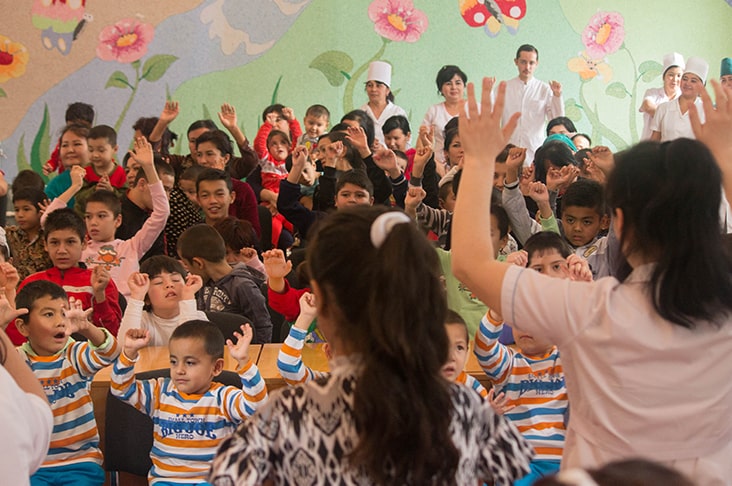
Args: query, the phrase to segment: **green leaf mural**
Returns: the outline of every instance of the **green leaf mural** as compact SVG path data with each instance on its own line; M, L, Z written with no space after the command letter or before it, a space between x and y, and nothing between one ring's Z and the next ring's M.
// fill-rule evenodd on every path
M7 95L5 91L1 88L0 89L0 98L8 97L7 96Z
M26 157L25 150L25 134L22 134L18 143L17 156L16 160L17 164L18 171L27 170L31 170L31 167Z
M579 122L582 118L582 111L578 105L577 106L577 102L574 98L570 98L565 101L565 115L569 118L574 122Z
M153 55L144 62L141 78L150 82L153 82L158 80L166 73L169 68L178 58L178 57L171 55Z
M50 128L49 123L50 119L49 114L48 105L44 103L44 109L43 118L34 139L31 149L31 159L30 164L31 168L42 176L46 181L47 179L42 172L42 167L48 159L50 154L49 145L50 147Z
M641 79L645 82L649 82L653 80L657 77L661 75L663 71L663 66L659 63L655 61L651 60L647 60L640 64L638 70L641 74Z
M607 86L605 91L607 95L615 97L619 99L625 98L627 94L626 88L623 83L619 82L614 82Z
M129 81L127 77L123 72L118 70L112 73L109 78L105 86L105 89L110 87L126 89L127 88L133 88Z
M309 67L321 71L326 78L331 86L336 87L341 86L345 81L351 79L349 74L353 67L354 63L351 57L347 53L340 51L332 50L324 52L319 55L310 63Z
M276 104L277 102L278 95L281 82L283 78L282 74L278 79L275 85L272 96L270 105L271 104Z

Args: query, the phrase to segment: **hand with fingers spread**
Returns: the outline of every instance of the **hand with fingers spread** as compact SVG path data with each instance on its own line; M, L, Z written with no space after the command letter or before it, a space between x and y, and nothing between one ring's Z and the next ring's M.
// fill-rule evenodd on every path
M578 167L574 165L566 165L557 170L558 169L551 169L547 170L546 179L546 186L551 191L561 191L567 187L576 180L579 175L580 171Z
M502 415L511 410L515 408L515 405L508 405L508 399L505 394L502 392L496 395L495 392L495 388L491 388L488 392L488 401L497 415Z
M712 78L711 83L715 95L716 107L706 89L702 89L700 94L706 121L702 124L697 106L692 103L689 113L692 128L697 139L705 144L711 151L721 168L727 181L732 180L732 88L723 86L716 80ZM732 189L727 188L728 194Z
M23 315L28 314L28 309L22 308L18 309L14 309L6 297L4 293L0 292L0 327L5 329L9 323L15 321L15 319Z
M47 198L38 203L39 213L40 215L44 214L47 210L52 201Z
M137 137L134 142L134 147L129 152L130 156L142 166L153 166L154 162L154 155L152 146L145 137Z
M279 293L284 291L286 286L285 277L292 271L292 262L286 259L282 250L278 249L274 249L265 252L262 254L265 271L268 277L268 285L271 290Z
M227 103L223 103L218 114L219 120L221 121L222 125L230 131L233 127L238 127L237 122L237 116L236 111L233 105Z
M593 279L591 270L588 261L580 256L572 253L567 259L567 265L568 277L570 280L591 282Z
M253 338L253 332L250 324L246 323L241 325L240 328L242 332L234 332L234 336L236 337L236 344L231 339L227 339L226 344L229 350L230 356L236 360L241 368L249 362L249 346Z
M179 114L179 103L175 101L169 100L165 104L163 109L158 119L168 125L176 119Z
M90 320L91 315L94 311L91 307L85 310L84 311L82 301L75 299L73 296L69 298L69 308L65 312L65 316L68 321L67 336L77 332L86 336L90 327L98 330Z
M375 152L373 156L373 160L378 167L387 172L390 178L395 179L402 173L398 166L396 155L392 150L384 146L380 150Z
M142 302L149 291L150 283L149 275L145 273L133 272L128 279L128 286L130 290L130 296L131 298Z
M350 142L354 149L358 151L362 158L365 158L372 153L368 145L368 142L366 134L363 128L359 126L360 127L348 127L346 139Z
M185 285L182 290L181 296L182 300L191 300L195 299L196 293L202 288L203 284L202 278L198 275L192 274L194 273L189 273L186 277Z

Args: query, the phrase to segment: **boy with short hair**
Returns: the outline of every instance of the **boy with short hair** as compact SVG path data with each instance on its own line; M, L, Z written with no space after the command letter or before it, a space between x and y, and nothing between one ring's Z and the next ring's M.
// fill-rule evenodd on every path
M92 322L99 327L103 327L116 335L121 319L121 310L119 304L119 293L107 270L100 265L89 270L81 261L82 252L86 246L84 238L86 231L83 220L70 208L61 208L50 213L46 219L44 227L46 249L53 264L50 269L32 274L20 283L18 291L22 290L25 285L38 280L48 280L62 287L70 297L82 302L84 309L93 308ZM17 345L22 344L24 340L16 338L12 341ZM12 334L11 324L8 328L8 335Z
M314 161L313 155L317 149L318 141L320 136L325 133L329 125L330 113L326 106L320 104L310 105L306 111L303 123L305 130L297 140L296 145L302 145L306 147L311 160Z
M28 187L13 192L13 202L16 224L6 227L7 241L21 280L36 272L48 269L53 265L44 246L44 234L41 224L41 218L40 207L46 197L44 191Z
M87 140L90 158L90 164L86 167L85 184L75 198L75 208L79 214L83 214L86 200L91 193L99 189L104 189L115 192L119 196L123 195L127 177L125 171L115 160L118 148L116 131L112 127L105 125L99 125L92 128L87 136Z
M230 355L239 362L237 372L241 378L242 390L219 383L212 383L212 379L222 372L224 364L224 337L216 326L206 321L192 320L182 324L174 330L168 345L170 353L170 377L147 380L135 380L134 365L138 357L138 351L147 345L150 338L148 330L128 329L124 343L124 350L113 367L111 393L154 419L154 440L151 456L153 464L148 476L150 484L162 483L167 484L186 483L205 484L211 462L221 441L229 435L267 399L266 385L256 366L250 358L248 348L253 336L249 324L241 326L242 334L236 333L237 343L226 342Z
M209 168L202 171L198 176L196 180L196 196L198 203L203 211L205 223L211 226L224 219L229 215L229 208L236 198L236 194L233 190L233 185L231 177L223 171L216 169Z
M225 243L217 231L209 225L201 224L187 229L181 236L178 243L178 252L181 259L190 272L201 277L204 283L203 287L198 293L197 300L199 310L219 312L228 312L248 317L255 328L255 343L267 343L271 341L272 333L272 324L265 299L260 288L264 283L264 276L242 263L238 263L232 267L226 261L226 252Z
M43 466L30 478L33 485L101 485L105 479L93 406L89 392L90 384L96 372L111 364L119 355L120 349L114 337L109 331L96 327L87 320L92 309L83 310L82 302L71 297L67 302L67 295L62 288L51 282L42 280L29 283L20 290L16 298L16 307L28 309L28 313L17 318L14 323L19 332L29 340L18 349L42 385L53 410L54 424L49 451ZM70 338L71 333L80 333L87 341L77 342Z

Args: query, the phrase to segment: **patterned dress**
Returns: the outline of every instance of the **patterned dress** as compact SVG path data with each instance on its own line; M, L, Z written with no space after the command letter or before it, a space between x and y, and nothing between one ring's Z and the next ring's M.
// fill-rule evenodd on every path
M260 484L270 477L277 484L319 485L350 484L373 484L362 470L348 467L346 457L354 448L358 436L353 415L354 386L357 382L358 366L355 360L340 356L331 362L332 372L330 376L316 379L297 387L285 389L276 395L249 420L242 424L235 434L223 442L213 463L209 479L214 486L227 486L235 484ZM461 454L455 480L458 485L474 485L491 478L503 484L510 484L527 473L532 450L515 428L501 416L495 415L489 405L483 402L477 393L462 386L454 385L450 389L454 406L451 428L453 442Z

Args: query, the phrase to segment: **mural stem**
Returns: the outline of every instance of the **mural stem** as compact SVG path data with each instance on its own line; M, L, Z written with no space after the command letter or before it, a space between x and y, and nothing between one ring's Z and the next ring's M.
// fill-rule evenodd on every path
M580 86L580 100L582 107L586 114L593 128L593 140L596 134L599 135L598 140L603 137L608 139L613 144L617 150L623 149L627 147L627 143L623 140L621 136L609 128L600 121L597 113L589 108L589 104L584 94L584 87L585 83L583 82Z
M134 86L131 86L132 91L129 98L124 107L114 127L115 131L118 133L135 96L140 82L140 62L135 60L132 64L135 69L135 81Z
M629 49L623 44L622 49L627 53L633 66L633 83L629 109L629 124L631 140L631 143L634 144L638 142L637 122L636 110L637 90L638 76L634 75L637 73L637 66L633 56Z
M356 70L346 84L343 100L344 113L348 113L354 109L353 97L356 84L361 75L367 70L370 63L380 59L384 52L387 45L390 41L382 36L382 45L375 55Z

